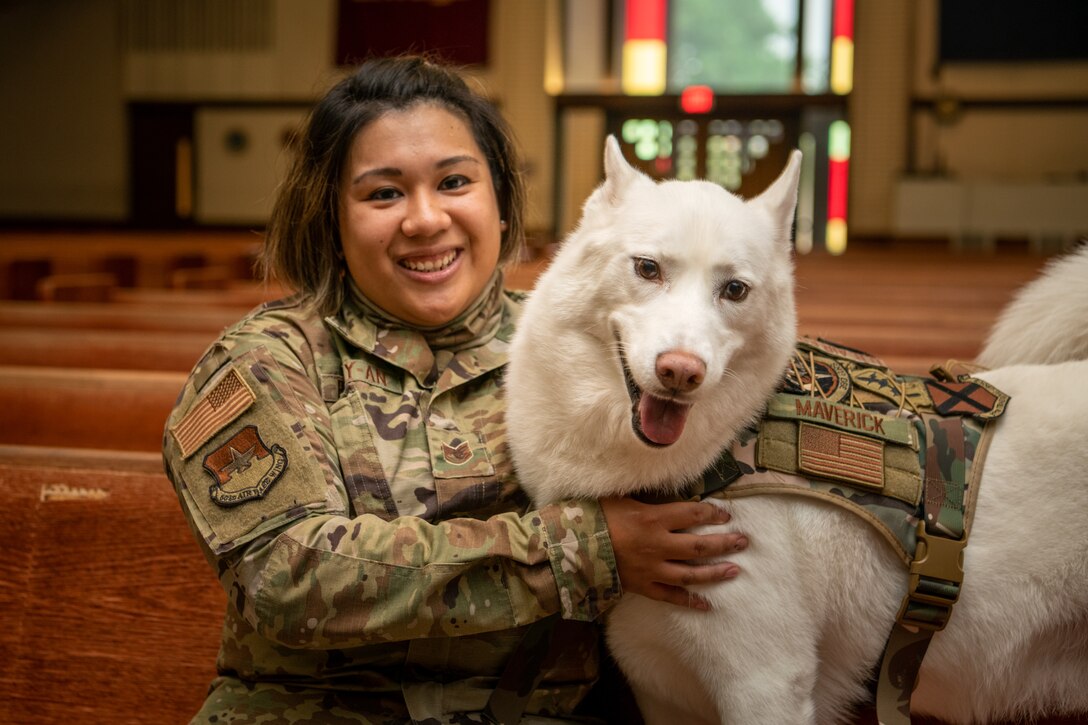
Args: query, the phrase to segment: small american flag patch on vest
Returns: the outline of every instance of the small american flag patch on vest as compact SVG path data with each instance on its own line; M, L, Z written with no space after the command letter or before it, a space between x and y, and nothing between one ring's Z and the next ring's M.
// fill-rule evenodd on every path
M255 396L239 372L231 367L209 392L205 394L170 431L179 447L183 458L187 458L216 433L242 413L255 400Z
M800 429L798 466L803 472L875 488L882 489L884 484L884 466L882 441L802 422Z

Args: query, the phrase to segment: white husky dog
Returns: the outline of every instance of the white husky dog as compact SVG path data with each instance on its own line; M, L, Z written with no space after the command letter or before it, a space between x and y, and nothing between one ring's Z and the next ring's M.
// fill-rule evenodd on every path
M539 504L567 497L601 497L646 492L674 492L701 474L744 427L760 415L795 347L795 324L790 237L800 154L766 192L749 202L702 181L655 183L628 165L613 138L605 152L606 179L584 205L583 218L532 292L518 326L507 382L509 433L522 484ZM759 496L730 501L731 521L719 530L746 532L752 541L745 551L729 556L743 571L736 580L698 588L713 608L708 614L628 595L607 615L608 642L649 723L799 724L840 722L866 694L865 682L877 664L907 586L907 570L871 525L838 507L803 497ZM947 628L934 636L913 699L914 711L961 723L1055 711L1088 711L1088 361L1058 365L1009 367L983 376L1012 398L991 442L965 564L965 587Z

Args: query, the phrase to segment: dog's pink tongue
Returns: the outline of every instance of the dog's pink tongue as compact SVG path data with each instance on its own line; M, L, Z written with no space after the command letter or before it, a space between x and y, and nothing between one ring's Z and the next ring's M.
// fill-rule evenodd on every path
M688 411L690 406L659 398L643 393L639 405L640 422L643 434L651 441L660 445L669 445L676 442L680 437L684 428Z

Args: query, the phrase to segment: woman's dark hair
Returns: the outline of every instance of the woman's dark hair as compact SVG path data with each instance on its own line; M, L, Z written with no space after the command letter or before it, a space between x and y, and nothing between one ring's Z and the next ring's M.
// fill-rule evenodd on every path
M260 264L266 278L273 278L301 292L322 315L332 314L343 303L343 262L339 229L339 194L344 166L353 140L363 128L390 110L403 110L420 103L434 103L463 118L488 162L502 219L508 223L500 246L500 264L518 256L524 243L523 215L525 192L516 145L508 125L490 101L470 89L455 69L415 56L368 60L330 90L312 110L297 141L293 163L274 203Z

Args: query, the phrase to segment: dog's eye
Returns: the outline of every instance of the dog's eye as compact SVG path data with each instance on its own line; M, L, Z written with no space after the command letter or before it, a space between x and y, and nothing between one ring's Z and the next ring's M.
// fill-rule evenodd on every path
M649 258L641 257L634 258L634 269L637 275L647 280L654 281L660 280L661 276L661 272L660 267L657 262Z
M744 282L737 280L730 280L723 286L721 296L735 302L739 302L745 299L749 292L749 286Z

